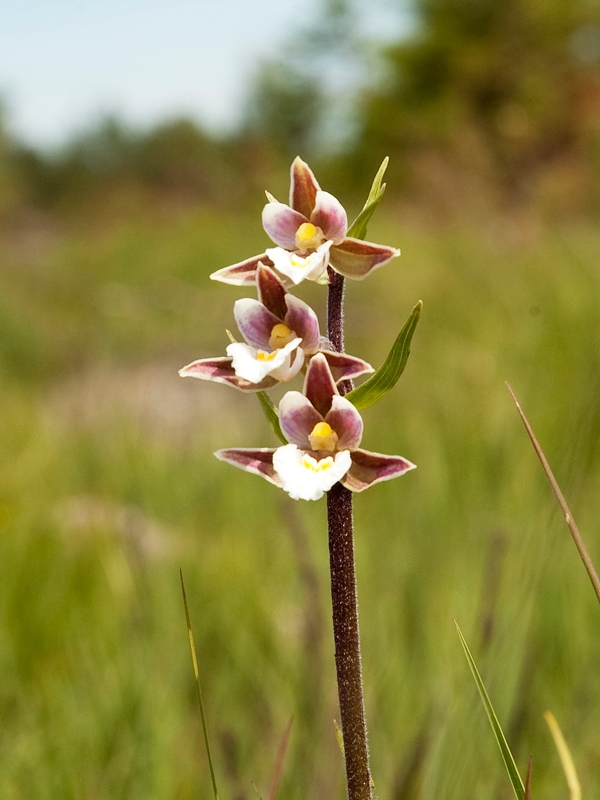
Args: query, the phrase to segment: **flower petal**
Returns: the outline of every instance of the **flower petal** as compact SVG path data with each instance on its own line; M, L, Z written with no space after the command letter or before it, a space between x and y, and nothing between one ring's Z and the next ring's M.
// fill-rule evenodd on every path
M222 449L214 453L217 458L232 465L254 474L259 475L278 487L281 488L282 484L281 480L273 468L273 456L276 450L269 448L252 449L250 448L240 448L238 449Z
M353 379L363 374L374 372L374 368L364 360L342 353L321 349L320 351L326 358L335 381L338 383L342 380L349 379Z
M266 376L271 374L276 377L274 373L280 368L290 366L292 352L299 346L301 340L297 338L290 342L283 348L272 351L270 349L264 350L254 348L244 343L234 343L229 345L226 350L227 354L232 358L232 365L237 375L252 383L261 383Z
M285 298L285 302L287 313L284 318L285 325L302 338L302 342L301 346L304 352L311 355L317 351L320 339L319 321L317 316L313 309L300 299L290 294L286 294Z
M279 418L281 430L288 441L305 449L310 449L309 436L316 424L323 421L323 417L302 393L295 391L285 393L279 404Z
M282 488L289 494L292 499L317 500L346 474L351 465L351 456L349 451L341 451L323 458L315 458L316 454L304 452L292 443L277 449L273 455L273 467L281 482Z
M330 262L332 267L341 274L352 279L361 280L375 269L382 266L395 257L400 256L400 251L395 248L371 243L349 237L347 237L341 245L331 247Z
M329 252L332 242L327 240L313 252L307 255L300 255L282 248L272 248L267 251L270 259L277 270L289 278L293 284L297 285L306 279L316 281L323 275L329 262Z
M285 302L286 290L283 284L275 272L270 268L261 263L257 267L256 280L259 299L269 311L281 320L283 320L287 312L287 307Z
M249 345L269 351L269 341L273 327L280 323L280 319L268 310L260 301L249 298L243 298L236 301L234 305L234 314L238 327Z
M256 271L260 261L272 267L272 263L266 253L264 253L227 267L218 270L210 275L210 279L233 285L254 285L256 282Z
M327 240L333 240L335 245L341 245L345 238L348 228L348 222L346 212L339 200L329 193L319 190L316 196L316 202L315 207L310 217L311 223L322 230L323 234Z
M208 380L232 386L242 391L251 392L264 391L276 385L277 380L269 375L259 383L253 383L238 376L232 366L232 359L227 357L203 359L192 363L178 371L181 377L192 377L204 380Z
M304 387L304 394L320 414L325 417L330 410L332 405L332 399L338 392L326 358L322 354L318 353L311 359L307 370Z
M300 225L308 221L304 215L294 210L285 204L277 202L270 202L265 205L262 214L262 221L264 229L271 239L279 246L289 250L294 250L296 247L296 234Z
M385 455L358 449L351 452L352 465L348 473L342 482L345 487L356 492L360 492L376 483L398 477L417 466L402 457Z
M293 379L300 371L304 363L305 357L304 353L300 346L301 341L299 338L294 341L296 348L294 352L290 354L290 358L286 360L282 366L269 373L280 382L287 382Z
M341 450L344 449L356 449L361 442L363 431L363 421L361 415L351 402L343 397L335 395L332 400L332 405L331 409L324 419L335 432L338 436L337 448Z
M320 188L312 171L307 164L298 157L296 157L291 168L290 199L290 206L297 211L309 218L315 206L315 201L316 195Z

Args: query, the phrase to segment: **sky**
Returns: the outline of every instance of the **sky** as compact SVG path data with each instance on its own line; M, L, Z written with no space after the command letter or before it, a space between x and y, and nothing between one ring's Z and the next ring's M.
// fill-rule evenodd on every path
M230 129L238 119L258 60L279 54L285 42L293 42L293 33L317 19L319 0L103 0L0 0L0 96L7 112L10 130L38 147L56 145L105 114L116 113L135 125L148 125L162 118L189 113L215 132ZM384 5L365 3L364 22L373 35L390 35L395 25Z

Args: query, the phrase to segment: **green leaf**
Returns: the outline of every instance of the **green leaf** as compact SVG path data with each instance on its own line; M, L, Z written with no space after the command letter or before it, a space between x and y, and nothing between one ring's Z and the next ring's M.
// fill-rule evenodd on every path
M382 181L389 162L389 157L385 157L376 175L364 207L350 226L346 235L363 240L366 236L368 225L373 214L380 202L384 194L386 186Z
M525 788L514 759L488 695L474 660L463 635L456 621L453 620L455 625L470 668L474 678L486 712L500 750L514 793L518 800L525 800Z
M281 430L278 413L271 399L265 392L261 391L256 394L266 418L274 432L283 444L287 445L288 443Z
M370 406L382 399L394 386L404 371L410 352L411 341L422 310L422 301L418 301L398 336L383 364L373 375L360 386L350 392L346 396L359 410Z

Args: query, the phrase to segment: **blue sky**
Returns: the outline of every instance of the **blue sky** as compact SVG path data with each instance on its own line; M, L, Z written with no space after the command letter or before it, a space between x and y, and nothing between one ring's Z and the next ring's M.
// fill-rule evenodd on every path
M295 28L304 27L317 17L318 0L106 0L0 0L0 94L8 111L10 128L34 144L49 145L61 142L71 132L83 127L102 114L116 112L135 124L147 124L164 117L188 112L215 131L234 125L257 60L278 53ZM390 17L383 6L371 6L365 17L374 34L390 30Z

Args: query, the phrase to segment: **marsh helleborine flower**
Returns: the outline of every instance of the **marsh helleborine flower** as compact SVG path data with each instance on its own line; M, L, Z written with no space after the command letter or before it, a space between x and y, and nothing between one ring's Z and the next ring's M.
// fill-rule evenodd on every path
M231 343L227 348L228 357L197 360L180 370L181 377L193 377L227 384L244 391L261 391L271 388L280 381L287 382L296 376L308 358L321 351L325 357L337 382L374 371L368 363L360 359L323 348L317 315L306 303L288 293L273 269L259 264L256 271L259 300L244 298L235 303L234 316L246 343Z
M307 370L303 393L292 391L285 394L279 405L279 417L281 429L289 444L275 449L225 449L215 452L217 458L262 477L284 490L294 499L318 500L339 481L350 490L360 492L376 483L397 477L414 468L414 464L401 457L373 453L359 448L363 430L362 418L350 401L339 395L325 355L317 354L311 360Z
M347 236L348 224L346 212L335 196L321 190L309 166L298 157L292 163L289 206L279 202L270 195L262 214L263 228L278 247L267 249L264 253L213 273L212 279L236 285L255 284L258 262L273 266L294 285L306 279L318 280L323 276L328 265L346 277L359 280L401 253L395 248L371 243Z

